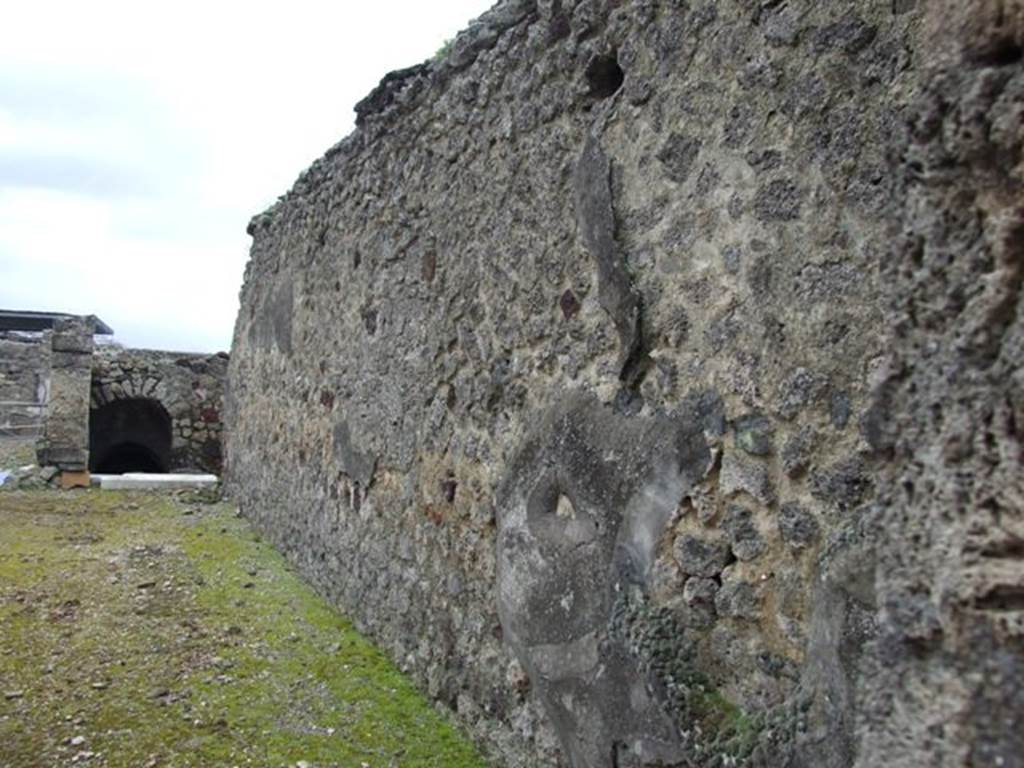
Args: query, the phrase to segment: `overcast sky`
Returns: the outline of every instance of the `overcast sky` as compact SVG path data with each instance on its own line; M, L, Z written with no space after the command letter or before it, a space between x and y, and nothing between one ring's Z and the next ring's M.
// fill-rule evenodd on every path
M354 128L352 108L388 71L421 62L491 5L493 0L420 0L237 2L180 0L176 3L32 0L5 4L0 25L0 308L95 313L115 329L117 340L131 346L193 351L228 350L250 239L244 232L249 219L286 191L304 168Z

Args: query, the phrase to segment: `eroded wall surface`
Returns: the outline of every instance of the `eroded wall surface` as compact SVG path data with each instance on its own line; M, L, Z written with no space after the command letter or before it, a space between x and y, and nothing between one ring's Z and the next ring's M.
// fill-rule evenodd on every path
M90 370L94 348L93 322L88 317L70 317L55 321L51 335L50 370L50 395L45 420L43 437L36 446L39 463L44 466L54 465L63 471L77 473L89 469Z
M29 438L41 435L42 423L49 394L50 365L50 334L42 335L14 334L0 334L0 434Z
M962 173L976 197L984 186L968 150L942 187L946 159L930 149L950 102L932 119L918 104L938 71L931 34L914 2L573 2L508 0L461 34L442 58L389 76L357 107L359 129L312 166L280 202L251 222L253 241L229 370L227 477L246 514L436 698L450 706L500 763L511 766L771 765L846 766L902 742L897 719L885 716L879 627L888 632L894 573L875 579L878 533L884 564L924 546L891 506L896 462L910 463L914 444L885 439L896 416L927 407L894 404L915 395L894 377L894 318L917 282L893 265L915 255L894 241L928 209L953 234ZM1012 133L1020 102L1008 85L1021 69L1011 52L969 69L951 64L955 93L983 92L979 110L1005 100L1004 134ZM931 139L906 133L913 120L940 122ZM946 664L897 657L909 675ZM935 224L922 238L950 238Z
M910 110L897 155L902 206L893 253L883 272L892 309L893 353L878 392L878 419L870 433L871 443L891 459L882 465L877 579L879 628L873 670L864 683L865 714L859 766L1024 766L1024 542L1024 484L1021 424L1024 417L1024 316L1020 303L1024 276L1024 3L983 0L970 3L935 3L928 35L935 62L924 74L922 91Z

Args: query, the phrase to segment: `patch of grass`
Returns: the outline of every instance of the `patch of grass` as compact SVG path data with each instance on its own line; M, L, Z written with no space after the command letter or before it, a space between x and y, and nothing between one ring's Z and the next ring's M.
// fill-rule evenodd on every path
M432 708L394 666L290 571L285 561L224 504L196 507L163 496L94 491L9 493L0 496L0 741L4 768L76 764L95 766L295 766L300 760L313 767L481 768L486 764L446 718Z
M434 61L439 61L447 57L450 52L451 52L454 40L450 38L445 40L443 44L437 49L432 57Z

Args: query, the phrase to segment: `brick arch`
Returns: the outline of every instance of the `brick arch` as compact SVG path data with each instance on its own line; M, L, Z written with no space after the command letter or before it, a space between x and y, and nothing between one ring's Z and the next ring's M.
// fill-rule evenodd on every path
M159 389L159 381L143 374L132 376L114 378L108 378L94 370L91 385L91 407L95 409L109 404L118 400L138 398L147 398L161 401L163 393Z
M216 473L221 472L221 431L220 416L223 398L223 382L226 358L219 355L192 355L144 350L101 351L94 360L91 387L91 414L98 415L102 409L115 403L136 400L149 400L159 405L169 417L171 442L168 463L169 471L200 471Z

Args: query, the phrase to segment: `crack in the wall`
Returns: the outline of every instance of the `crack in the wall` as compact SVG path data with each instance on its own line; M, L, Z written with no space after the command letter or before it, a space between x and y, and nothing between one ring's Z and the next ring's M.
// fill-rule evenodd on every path
M578 228L584 246L595 262L598 270L598 296L600 305L611 318L619 338L619 378L628 390L638 385L643 372L646 355L642 342L641 314L642 308L641 297L633 285L619 244L615 236L615 223L611 184L611 168L610 161L597 139L589 134L576 167L574 179L575 204Z

